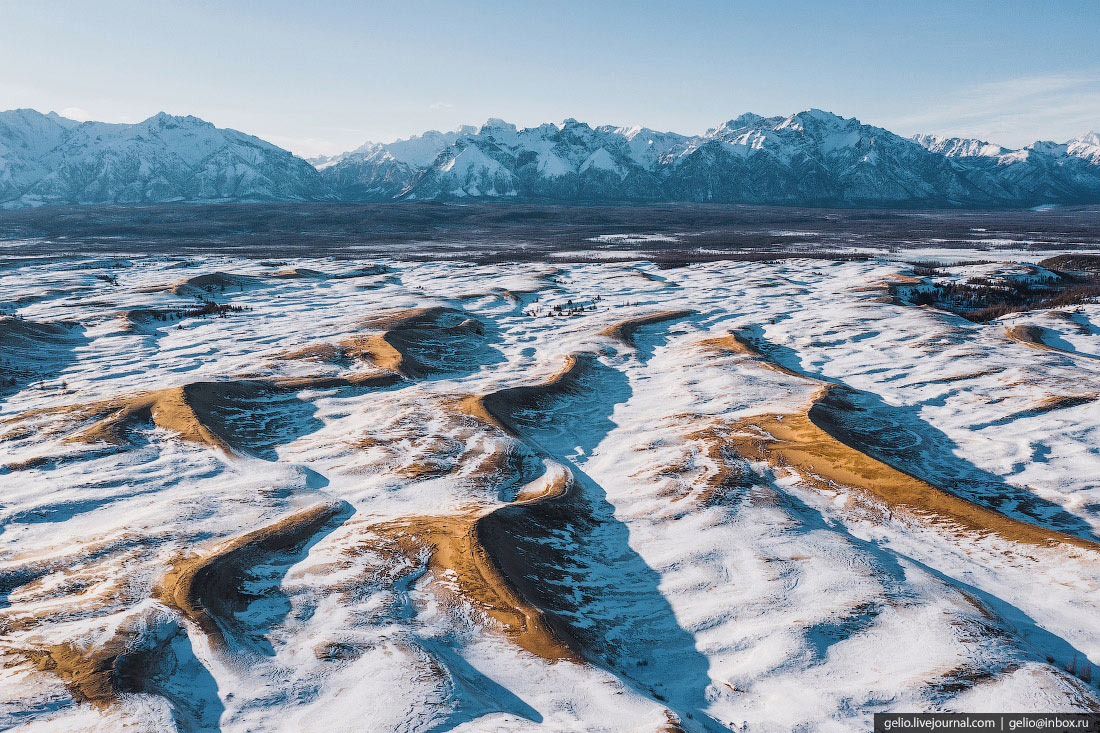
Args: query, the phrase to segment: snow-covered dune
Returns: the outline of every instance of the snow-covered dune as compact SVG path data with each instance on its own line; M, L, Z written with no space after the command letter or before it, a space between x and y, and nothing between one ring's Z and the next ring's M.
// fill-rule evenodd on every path
M997 252L1028 266L986 263L922 272L887 255L859 261L708 262L665 269L639 262L568 264L140 257L129 260L25 259L0 272L0 287L13 294L0 336L5 382L0 405L0 727L30 730L643 730L864 731L880 710L1100 710L1100 388L1100 306L1090 302L975 321L909 301L928 276L947 281L1042 272L1030 252ZM952 256L978 260L991 253L956 250Z

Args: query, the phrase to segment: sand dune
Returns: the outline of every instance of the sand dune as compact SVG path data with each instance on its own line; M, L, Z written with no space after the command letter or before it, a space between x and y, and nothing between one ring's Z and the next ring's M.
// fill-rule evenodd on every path
M600 657L584 646L570 624L553 609L572 608L572 602L559 596L545 581L546 577L558 574L570 564L570 559L548 542L539 542L537 538L591 522L586 506L568 469L547 458L549 465L559 466L560 475L538 494L520 494L516 501L481 517L474 528L480 545L503 579L529 607L540 609L541 619L553 633L553 637L570 649L572 657L586 659ZM560 369L547 379L539 383L502 389L485 395L468 397L459 406L465 413L522 441L527 440L523 434L524 412L552 412L555 400L580 393L584 376L593 369L595 356L587 351L566 356ZM530 445L537 454L544 453L536 443ZM522 552L516 551L522 543Z
M371 528L413 555L416 547L429 547L429 567L455 581L459 594L495 620L506 634L527 651L548 659L580 659L580 650L566 623L537 602L545 593L531 581L537 567L560 567L565 559L549 556L537 558L516 552L512 535L523 534L528 523L540 521L546 513L575 514L573 479L567 468L549 460L543 477L527 485L511 504L444 517L411 517ZM593 357L588 353L568 356L562 368L549 379L539 384L508 388L485 395L467 397L454 404L458 411L514 437L518 435L515 411L534 407L574 389ZM497 475L501 463L513 460L507 451L496 451L480 468L487 475Z
M735 460L736 456L730 437L728 426L714 425L689 433L686 437L691 440L701 442L704 447L703 451L710 463L710 469L702 478L698 485L692 487L692 496L699 505L706 507L727 505L746 488L751 485L751 476L747 470ZM669 476L676 476L684 471L685 466L667 466L662 473ZM676 500L685 497L679 496Z
M75 323L32 321L20 318L0 317L0 398L20 384L47 378L58 372L60 364L70 358L72 349L83 341L83 329Z
M891 512L897 512L954 530L960 529L981 534L995 534L1007 540L1046 546L1069 545L1100 553L1100 543L1018 520L981 506L890 466L862 452L846 440L847 430L837 416L846 407L838 386L823 383L804 412L754 415L731 423L728 433L716 429L713 434L725 433L721 440L740 456L797 471L808 483L826 491L852 489ZM763 363L769 363L760 353L745 346L741 339L735 339L734 352L751 354ZM829 410L814 409L823 405L833 408Z
M553 593L538 580L548 568L560 569L568 565L567 559L548 546L539 546L540 556L516 552L515 536L533 536L531 529L536 525L544 525L549 516L557 519L556 526L561 527L572 521L583 521L577 499L573 477L564 467L560 467L560 475L550 478L545 489L534 495L529 495L479 518L473 529L478 542L501 584L509 588L511 594L528 612L531 627L538 633L520 643L528 650L549 658L566 658L577 660L585 657L584 648L573 632L569 624L550 608L569 604L558 597L552 606L547 595Z
M241 588L245 572L251 567L278 553L287 552L307 541L346 508L342 503L334 502L310 507L264 527L223 543L209 551L178 560L165 575L154 595L196 624L205 632L214 647L223 651L231 651L235 648L226 637L237 626L234 615L248 606L248 597Z
M75 324L34 322L19 318L5 317L0 317L0 344L3 348L3 352L13 351L18 348L35 348L43 343L64 340L71 335Z
M530 559L518 557L511 547L499 541L501 525L513 525L517 518L543 504L563 500L569 492L572 481L567 471L558 467L544 478L538 491L503 507L453 516L411 517L372 527L372 531L400 547L406 555L415 556L420 548L428 548L428 568L454 585L453 594L471 604L494 620L504 634L526 651L550 660L567 659L578 660L575 645L566 625L553 615L532 603L526 576Z
M227 421L230 410L251 410L250 402L266 396L289 396L300 390L351 387L376 389L391 386L401 380L397 375L381 372L366 372L332 376L281 377L259 380L235 380L198 382L90 403L27 411L1 422L0 427L7 428L0 436L0 440L25 437L29 431L38 430L44 435L63 434L65 442L122 446L128 442L127 432L136 427L149 424L171 431L186 441L201 444L231 454L247 454L252 444L267 438L261 427ZM33 467L33 462L21 468Z
M125 431L135 424L146 422L173 431L185 440L210 446L232 454L238 449L227 439L225 429L214 411L216 405L228 400L253 398L262 394L266 387L262 382L200 382L73 408L61 408L70 411L71 416L81 421L92 420L90 424L68 437L71 442L121 444L126 442Z
M470 342L480 340L483 334L482 324L457 310L443 307L430 307L397 311L367 319L361 325L363 329L379 331L383 333L365 337L358 342L356 349L378 367L398 372L413 379L448 371L455 366L476 359L476 349L468 348Z
M516 424L517 414L520 410L537 408L545 401L575 391L579 381L590 368L594 358L591 354L583 352L565 357L563 366L546 381L535 385L527 385L508 388L485 395L468 397L461 402L460 407L469 415L501 429L514 436L520 434Z
M276 279L323 279L329 277L326 273L313 269L301 267L287 269L276 271L269 276Z
M1100 543L1017 520L971 502L886 465L849 446L811 420L808 415L785 413L753 416L737 422L732 427L745 434L732 440L732 447L744 457L794 469L812 485L832 491L850 487L894 512L898 512L954 530L960 529L985 534L993 533L1011 541L1047 546L1066 544L1100 553ZM814 401L828 399L829 387L823 386Z
M751 334L746 330L732 331L729 335L707 339L702 342L703 346L721 351L731 352L753 358L761 367L787 375L802 378L803 376L773 361L760 352L753 341Z
M379 389L391 386L401 381L397 375L389 373L369 372L351 373L345 375L304 377L279 377L268 380L269 384L282 391L294 391L310 389L328 389L346 387L353 387Z
M692 314L691 310L669 310L628 319L612 325L602 330L599 335L608 337L628 346L634 347L634 334L638 329L651 324L680 319Z
M339 344L319 343L305 346L276 354L270 357L274 360L291 361L314 361L331 364L335 364L345 361L350 357L343 343Z
M1083 405L1100 399L1100 393L1088 393L1086 394L1054 395L1039 400L1030 407L1012 414L1006 419L1014 419L1031 417L1048 413L1054 411Z
M1005 334L1011 340L1033 348L1055 351L1063 351L1048 344L1044 339L1045 329L1039 326L1021 324L1006 328Z
M335 344L325 343L312 344L277 354L272 359L284 361L313 361L336 365L346 365L361 361L369 361L382 368L398 371L402 362L400 354L395 354L393 348L379 336L357 336L345 339Z
M150 632L149 614L126 620L116 628L107 632L106 637L94 641L68 642L52 645L44 649L31 650L28 654L37 670L57 675L76 701L90 703L102 708L115 702L122 693L147 691L148 685L148 668L154 658L165 653L165 648L170 639Z
M170 324L182 316L182 310L165 308L140 308L121 311L118 315L127 325L129 331L138 331L159 323Z
M188 297L202 297L214 292L235 289L239 289L260 284L264 281L260 277L228 273L217 271L187 278L168 286L164 290L173 294Z
M1026 324L1021 324L1006 328L1005 334L1011 340L1032 348L1065 354L1077 358L1092 360L1098 359L1093 355L1063 348L1052 343L1055 339L1048 330L1040 326Z

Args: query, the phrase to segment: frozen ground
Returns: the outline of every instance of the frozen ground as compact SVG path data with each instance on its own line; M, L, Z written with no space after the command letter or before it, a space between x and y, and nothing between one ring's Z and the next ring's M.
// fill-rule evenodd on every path
M174 257L9 259L0 276L0 377L0 729L41 730L639 730L864 731L876 710L1059 711L1100 710L1100 306L1017 314L984 324L891 301L886 283L911 267L885 255L864 261L714 262L662 269L647 263L525 264ZM836 415L845 428L814 432L806 413L825 388L844 397ZM219 315L180 315L205 299L238 308ZM996 258L1031 263L1046 255L1000 251ZM881 488L917 484L916 499ZM951 254L988 261L988 250ZM1010 337L1042 332L1042 344Z

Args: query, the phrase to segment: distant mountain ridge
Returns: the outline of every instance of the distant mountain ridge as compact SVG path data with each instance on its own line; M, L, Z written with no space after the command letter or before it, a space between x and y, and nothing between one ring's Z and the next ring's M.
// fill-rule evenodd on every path
M52 113L44 115L33 110L19 109L0 113L0 203L7 207L49 204L153 203L177 201L202 202L251 200L262 201L298 201L330 197L328 185L314 167L289 152L256 137L233 130L219 129L199 118L168 115L162 112L136 125L72 121Z
M347 153L305 161L263 140L193 118L159 114L137 125L78 122L29 110L0 111L0 204L7 208L45 204L264 201L502 200L585 204L665 202L669 201L830 206L1021 206L1100 203L1100 135L1093 132L1063 143L1041 141L1015 151L981 140L920 135L910 138L813 108L784 118L744 114L695 137L637 127L591 126L573 119L523 129L499 119L446 132L433 131L390 143L367 143Z

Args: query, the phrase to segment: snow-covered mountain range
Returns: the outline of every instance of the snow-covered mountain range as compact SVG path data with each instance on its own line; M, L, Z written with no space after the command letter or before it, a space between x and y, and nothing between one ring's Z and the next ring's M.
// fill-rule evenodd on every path
M27 108L0 112L0 203L9 208L45 204L138 203L181 201L204 202L231 200L293 201L328 197L328 186L314 167L289 152L256 137L233 130L219 129L195 116L179 117L160 113L138 124L78 122L50 113L45 115Z
M816 109L781 118L745 114L695 137L637 127L591 126L573 119L521 129L500 119L447 132L433 131L391 143L368 143L344 154L305 161L264 141L233 130L222 130L196 118L160 114L136 125L78 122L25 109L0 113L0 203L7 208L50 203L120 203L241 200L505 200L571 203L600 203L678 201L804 205L909 206L1026 206L1048 203L1100 203L1100 135L1092 132L1061 144L1041 140L1017 151L979 140L920 135L910 138Z

